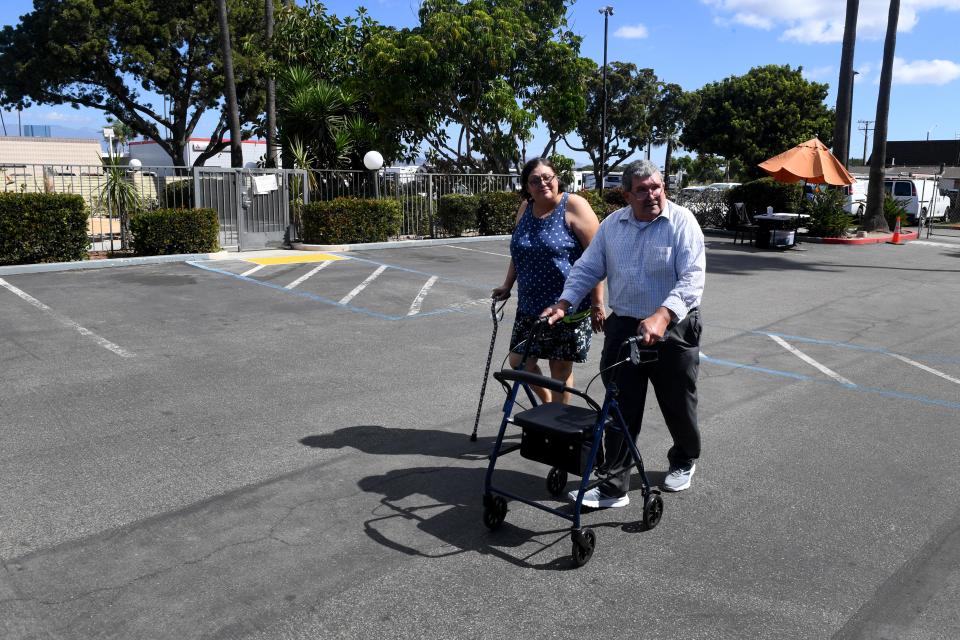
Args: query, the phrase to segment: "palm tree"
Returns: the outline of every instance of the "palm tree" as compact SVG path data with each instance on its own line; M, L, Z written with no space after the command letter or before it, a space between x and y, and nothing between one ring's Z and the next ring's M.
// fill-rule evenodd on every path
M883 203L884 191L883 187L890 94L892 78L900 0L890 0L888 19L879 87L874 133L873 148L870 166L870 176L866 215L861 227L867 231L888 231L889 227L883 215Z
M853 84L853 67L859 0L847 0L845 21L836 104L836 119L833 138L833 146L834 154L845 166L849 163L849 139L850 133Z
M225 83L225 96L227 104L228 116L231 135L231 165L236 168L243 166L239 112L234 74L226 0L217 0L219 16L220 35L223 59Z
M267 144L267 151L266 166L271 167L277 167L276 124L276 86L275 79L272 73L268 73L266 91L266 112L267 128L266 134ZM274 25L274 0L265 0L265 23L266 51L270 53L272 45Z

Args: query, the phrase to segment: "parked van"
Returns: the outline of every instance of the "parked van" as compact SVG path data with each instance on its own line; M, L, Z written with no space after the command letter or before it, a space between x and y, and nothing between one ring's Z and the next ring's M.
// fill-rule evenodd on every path
M869 183L869 176L858 176L854 175L855 181L852 185L841 187L845 196L843 210L847 213L855 216L857 220L861 220L866 209L867 194Z
M909 223L917 223L918 213L926 218L939 219L946 219L949 206L949 199L940 193L937 180L933 177L908 175L900 176L888 176L884 180L885 192L904 204Z

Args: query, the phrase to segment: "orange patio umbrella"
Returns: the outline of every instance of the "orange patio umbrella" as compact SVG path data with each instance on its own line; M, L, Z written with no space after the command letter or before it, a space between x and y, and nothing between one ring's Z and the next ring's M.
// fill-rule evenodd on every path
M815 137L757 165L779 182L792 183L803 181L807 183L838 185L851 185L855 180L842 164L817 137Z

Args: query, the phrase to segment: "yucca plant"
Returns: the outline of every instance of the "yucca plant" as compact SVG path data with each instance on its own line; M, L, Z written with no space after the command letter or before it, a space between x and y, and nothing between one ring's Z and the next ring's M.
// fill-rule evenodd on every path
M121 165L118 158L111 158L104 161L105 177L99 193L100 202L106 206L110 219L115 217L120 221L121 243L121 249L126 251L129 247L129 241L128 234L130 214L141 208L142 200L135 184L127 178L127 168Z

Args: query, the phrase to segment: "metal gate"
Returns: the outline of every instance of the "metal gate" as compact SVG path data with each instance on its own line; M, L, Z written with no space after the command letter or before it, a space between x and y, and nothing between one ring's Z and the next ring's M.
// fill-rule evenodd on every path
M309 197L306 189L307 175L305 170L286 169L195 167L193 172L195 203L197 207L209 207L217 211L220 225L220 240L222 248L242 251L282 247L290 232L291 218L291 207L299 203L306 203Z

